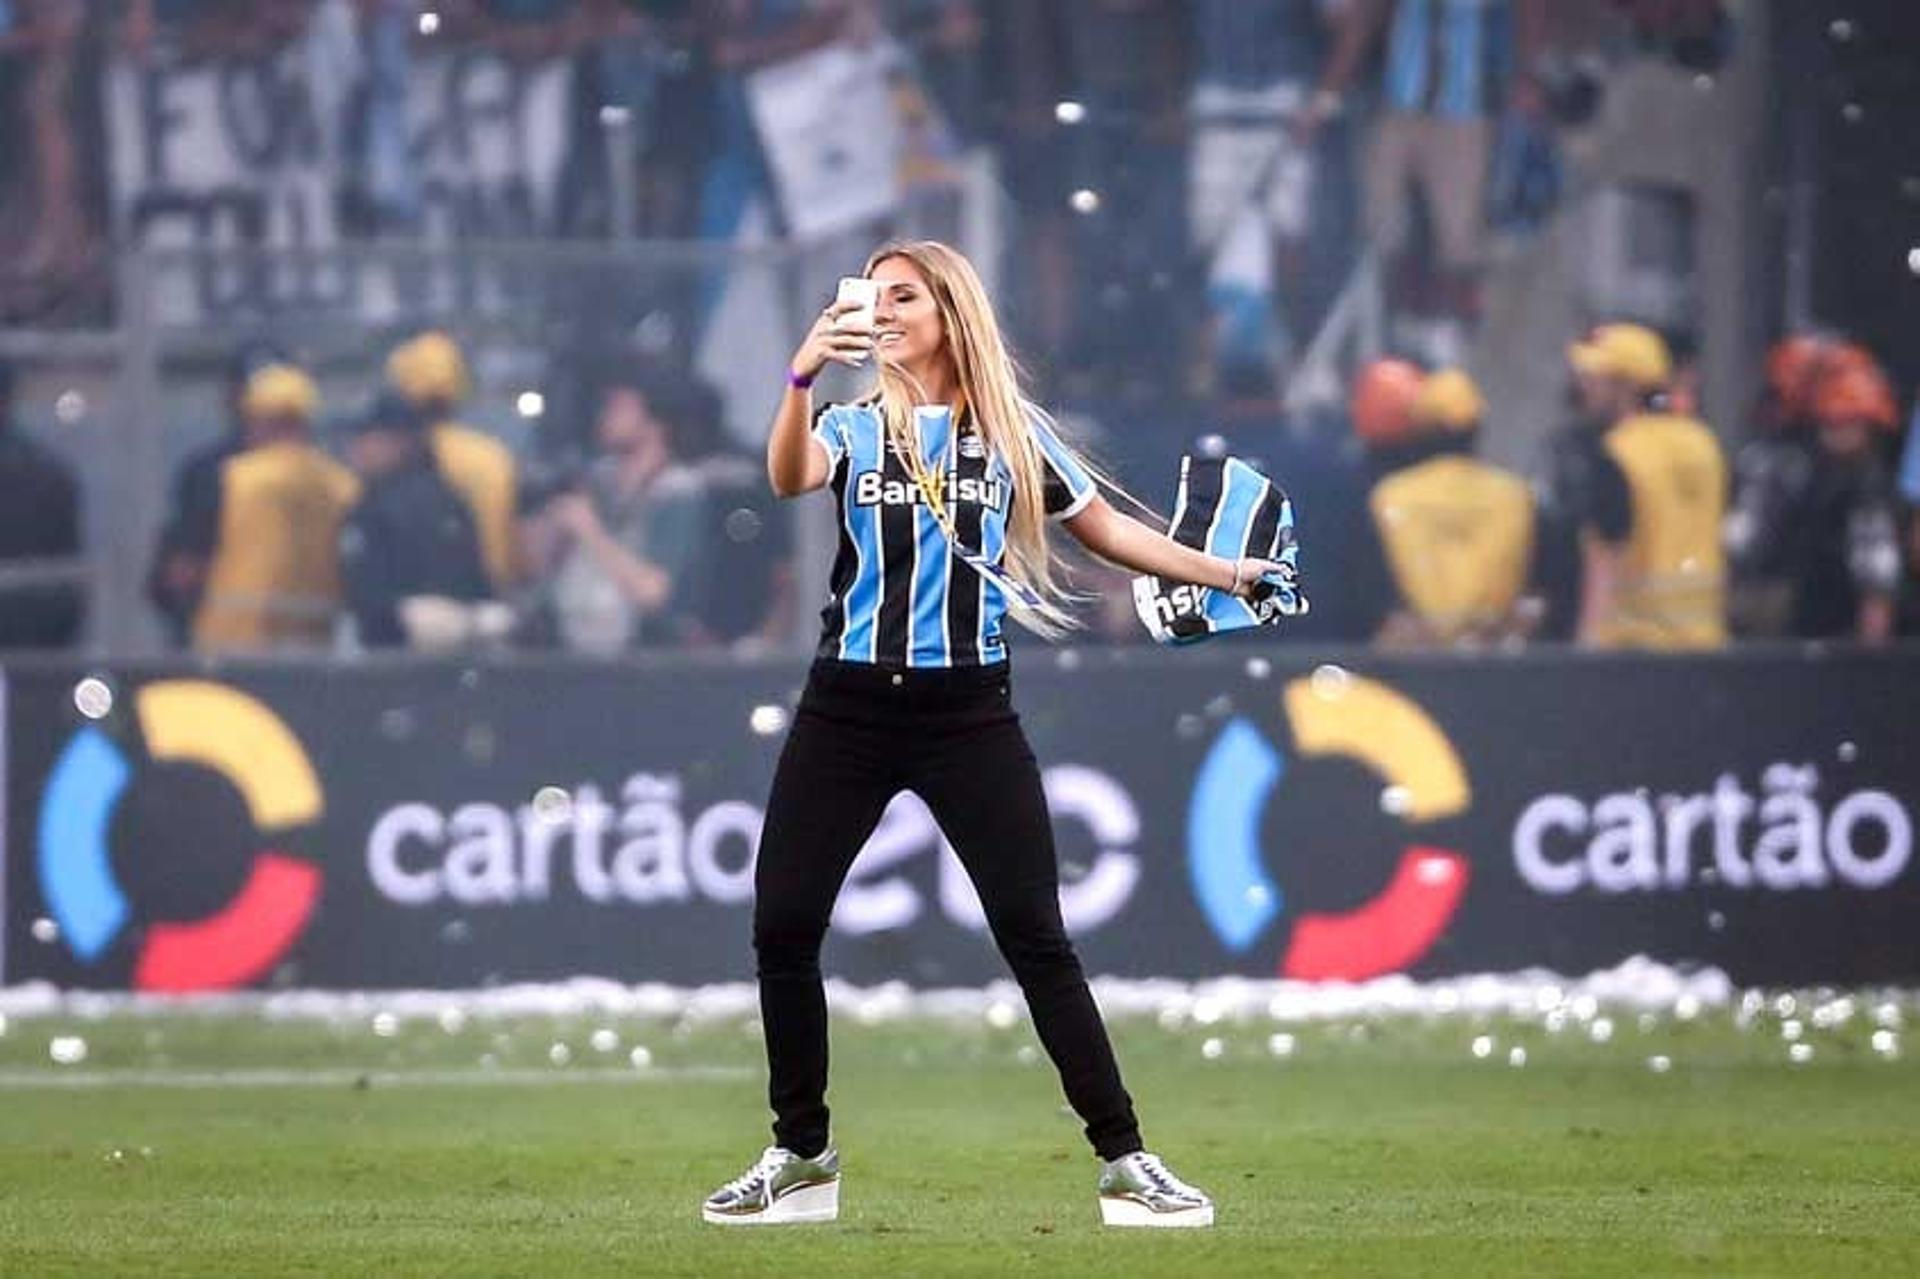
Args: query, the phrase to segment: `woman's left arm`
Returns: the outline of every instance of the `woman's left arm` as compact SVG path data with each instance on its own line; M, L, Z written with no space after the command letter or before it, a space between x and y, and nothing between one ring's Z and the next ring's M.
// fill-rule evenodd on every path
M1256 558L1234 560L1210 555L1189 547L1114 508L1103 496L1095 495L1081 511L1063 521L1067 530L1087 549L1103 559L1136 572L1246 595L1263 574L1280 570L1279 563Z

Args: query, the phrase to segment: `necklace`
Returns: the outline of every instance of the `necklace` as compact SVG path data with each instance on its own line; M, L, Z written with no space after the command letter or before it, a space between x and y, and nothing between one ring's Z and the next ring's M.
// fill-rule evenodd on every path
M945 502L947 479L957 475L960 425L967 406L964 395L952 409L943 465L937 473L925 462L918 418L916 414L904 462L916 487L955 556L1024 609L1044 614L1048 611L1046 603L1038 593L989 561L982 551L969 549L960 538L954 519Z

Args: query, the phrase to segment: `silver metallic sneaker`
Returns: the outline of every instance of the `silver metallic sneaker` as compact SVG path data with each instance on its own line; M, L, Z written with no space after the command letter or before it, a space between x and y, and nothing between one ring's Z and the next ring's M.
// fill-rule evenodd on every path
M749 1169L711 1194L703 1203L702 1216L706 1222L725 1225L790 1224L837 1220L840 1173L837 1151L830 1146L814 1159L804 1159L784 1147L769 1146Z
M1211 1227L1214 1217L1213 1201L1202 1191L1187 1184L1170 1172L1156 1155L1138 1152L1104 1163L1099 1181L1099 1195L1103 1224L1110 1226L1168 1227Z

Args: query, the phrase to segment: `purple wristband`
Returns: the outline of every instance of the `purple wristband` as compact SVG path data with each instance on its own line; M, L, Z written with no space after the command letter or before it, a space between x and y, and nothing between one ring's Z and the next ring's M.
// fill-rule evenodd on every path
M803 376L789 369L787 376L788 385L797 389L809 389L814 380L814 376Z

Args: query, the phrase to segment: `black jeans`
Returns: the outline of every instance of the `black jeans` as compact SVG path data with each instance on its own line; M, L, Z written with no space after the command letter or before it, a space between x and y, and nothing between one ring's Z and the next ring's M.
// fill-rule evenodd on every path
M992 934L1024 993L1036 1029L1097 1154L1109 1160L1142 1148L1138 1126L1105 1030L1060 915L1054 845L1038 767L1013 710L1006 667L895 671L873 666L823 661L815 664L777 767L758 856L753 932L777 1143L804 1155L815 1155L828 1141L828 1018L818 958L833 903L853 860L894 794L910 788L926 802L977 888Z

